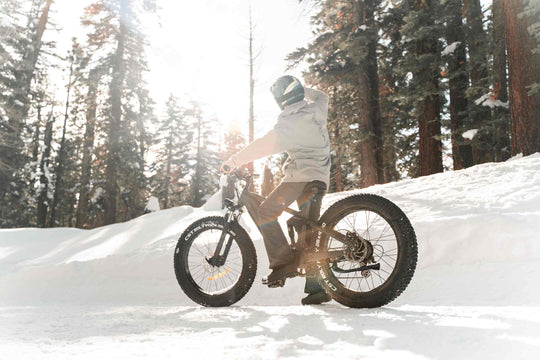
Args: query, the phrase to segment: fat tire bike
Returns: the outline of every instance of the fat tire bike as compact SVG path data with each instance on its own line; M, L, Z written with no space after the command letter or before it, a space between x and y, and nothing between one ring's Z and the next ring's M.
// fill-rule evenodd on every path
M334 300L348 307L359 308L372 308L386 305L398 297L411 282L417 263L417 241L413 227L401 209L389 200L375 194L356 194L341 199L330 206L320 217L306 214L289 208L284 209L293 216L287 222L291 248L298 258L298 276L313 276ZM232 305L244 297L250 289L255 279L257 268L257 254L252 240L247 232L240 224L240 217L247 210L251 217L255 219L257 208L265 198L249 191L253 181L253 174L240 170L236 170L227 175L222 175L220 182L223 192L224 216L212 216L199 219L186 228L180 237L174 252L174 269L178 283L187 296L195 302L204 306L219 307ZM322 201L324 189L306 186L311 201Z

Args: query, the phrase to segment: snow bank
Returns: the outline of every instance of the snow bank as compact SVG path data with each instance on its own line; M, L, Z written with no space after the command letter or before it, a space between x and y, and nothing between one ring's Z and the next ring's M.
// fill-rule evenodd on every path
M463 170L375 186L359 191L330 194L325 197L324 208L343 197L360 192L374 193L389 198L401 207L410 218L417 233L419 244L419 263L417 272L409 289L398 299L397 303L438 303L451 299L455 303L481 302L488 297L508 301L508 292L519 303L537 302L538 292L533 284L540 280L536 265L540 256L540 153L502 163L490 163ZM193 305L177 285L172 265L173 251L178 237L189 224L199 218L220 213L220 194L215 194L204 208L196 209L186 206L149 213L131 221L90 230L66 229L16 229L0 230L0 304L23 305L41 303L100 303ZM241 303L249 305L273 305L296 304L303 292L302 279L293 279L282 289L269 289L260 285L260 278L266 274L268 263L260 235L246 213L242 220L255 242L259 261L258 277L251 291ZM506 294L501 298L499 284L504 281ZM532 285L526 290L519 282Z

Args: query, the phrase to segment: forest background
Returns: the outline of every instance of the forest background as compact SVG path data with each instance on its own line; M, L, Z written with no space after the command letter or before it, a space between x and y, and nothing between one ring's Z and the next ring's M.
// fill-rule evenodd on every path
M246 85L245 109L234 109L246 118L238 124L223 124L209 105L194 96L172 92L162 104L155 101L149 84L148 25L163 11L157 0L91 0L79 16L84 34L73 38L70 51L59 49L53 39L67 19L54 18L55 0L0 0L0 227L71 227L90 228L128 220L142 214L151 195L159 199L161 209L182 205L200 206L217 188L219 163L237 151L272 121L253 102L261 53L268 52L257 38L257 20L250 15L260 2L237 2L246 13L245 48L245 77L233 80ZM450 170L458 170L485 162L504 161L516 154L528 155L540 151L540 0L324 0L304 0L300 4L311 24L312 36L284 59L283 68L302 75L307 84L330 94L329 132L332 144L332 174L329 192L342 191ZM280 166L287 156L281 153L261 165L263 177L258 190L266 194L281 180ZM182 56L196 56L198 47L214 47L211 34L198 43L198 32L176 34L193 38L196 45ZM276 31L265 36L288 37L287 33ZM211 69L187 69L201 74ZM204 17L205 13L195 12L190 17ZM223 94L224 99L238 95Z

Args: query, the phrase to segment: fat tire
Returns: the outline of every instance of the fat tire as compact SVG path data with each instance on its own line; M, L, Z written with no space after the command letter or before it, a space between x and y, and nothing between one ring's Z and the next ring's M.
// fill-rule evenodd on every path
M187 255L193 242L199 235L205 231L213 229L222 230L225 225L225 218L216 216L203 218L193 223L183 232L178 241L174 254L174 269L177 280L184 293L193 301L201 305L211 307L220 307L229 306L237 302L245 296L250 289L254 281L257 268L257 258L255 249L253 243L245 230L239 225L234 223L230 225L229 234L233 237L241 252L243 261L241 274L236 284L225 293L213 295L202 292L187 272L182 259Z
M374 308L384 306L398 297L408 286L415 272L417 261L417 242L414 230L410 222L401 209L389 200L373 194L361 194L345 198L333 204L323 215L319 221L321 225L333 228L344 215L355 209L373 211L385 219L392 228L396 236L399 249L396 263L393 271L384 284L367 292L354 292L344 287L334 276L328 263L319 265L319 273L321 277L321 282L330 293L333 299L346 306L354 308ZM322 233L317 244L321 251L328 247L328 236Z

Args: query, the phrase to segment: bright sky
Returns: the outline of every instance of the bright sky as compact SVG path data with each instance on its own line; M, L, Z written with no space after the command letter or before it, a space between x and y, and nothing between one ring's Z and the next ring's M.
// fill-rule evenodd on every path
M248 0L204 0L182 1L158 0L159 11L157 15L145 16L144 25L147 29L150 46L147 52L150 70L147 78L152 96L157 103L158 116L163 114L164 103L170 92L181 98L189 97L199 101L207 114L214 115L222 122L224 131L232 123L238 123L247 135L249 81L248 52ZM306 45L312 37L309 21L310 15L303 4L299 4L298 0L252 0L252 9L255 28L255 49L261 52L256 64L255 114L256 118L255 137L261 135L273 125L279 111L268 89L275 78L285 73L286 67L285 56L298 47ZM54 19L62 29L60 33L51 34L51 38L58 39L59 49L69 49L73 35L82 37L80 19L83 9L91 0L57 0L53 3ZM301 76L300 70L293 70L286 73Z

